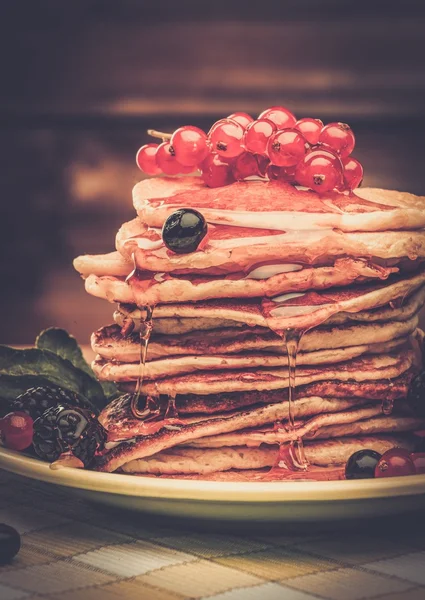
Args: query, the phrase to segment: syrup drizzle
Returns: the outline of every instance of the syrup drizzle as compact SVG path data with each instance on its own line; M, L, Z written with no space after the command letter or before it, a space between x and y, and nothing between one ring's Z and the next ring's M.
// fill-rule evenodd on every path
M300 340L305 331L298 329L289 329L285 331L284 340L286 344L288 360L288 426L290 433L295 433L296 429L295 423L294 404L296 396L296 361ZM290 465L296 470L306 470L308 466L303 446L302 437L296 437L296 439L290 441L286 448L290 458ZM280 457L282 445L280 445L279 452Z
M164 419L178 419L179 415L178 416L178 411L176 405L176 397L171 395L169 395L167 399L167 405L165 410Z
M139 409L139 402L141 394L148 348L150 338L153 326L153 315L154 307L148 305L137 308L141 310L145 310L146 314L145 318L140 320L139 339L139 346L140 350L139 361L139 370L134 393L133 394L130 407L134 417L140 419L155 418L160 412L160 408L159 399L151 396L146 397L145 405L143 409ZM134 268L126 279L126 283L131 286L137 285L141 278L141 273L137 267L134 252L132 258ZM131 332L133 328L127 326L125 330Z
M147 416L151 417L159 415L159 404L153 397L149 396L146 397L145 406L142 411L139 407L139 402L141 394L145 368L148 347L153 325L152 321L153 315L153 308L149 306L145 306L146 315L145 319L140 322L139 340L140 346L139 369L135 390L131 402L131 409L133 416L139 419L146 419Z
M147 423L159 420L171 420L175 423L178 423L178 414L175 396L168 396L165 408L159 394L154 396L146 395L145 404L143 408L139 407L141 396L148 348L153 326L153 317L154 307L146 305L138 308L146 312L145 318L140 320L139 341L140 347L139 366L139 370L135 388L131 401L130 408L134 417ZM134 269L127 278L126 282L130 285L139 283L143 275L137 268L133 254Z
M275 479L288 478L290 472L304 472L308 470L309 464L306 458L303 443L302 436L297 433L296 416L294 406L296 395L296 361L301 339L305 332L309 330L311 326L298 327L294 326L290 327L280 326L276 319L284 321L287 317L296 317L295 310L300 316L312 311L320 309L320 306L289 306L289 311L286 302L294 297L305 294L285 294L272 299L273 306L270 310L270 300L264 305L262 313L271 330L280 336L285 346L288 360L288 417L285 423L278 421L274 424L275 431L286 440L280 442L276 462L265 479Z
M388 399L383 399L381 405L381 410L384 415L388 416L392 414L394 406L394 399L390 398Z
M288 417L287 422L284 426L279 420L275 424L275 429L279 435L280 432L285 438L289 432L291 436L291 441L279 442L279 448L277 458L275 464L267 475L267 479L279 478L279 476L287 476L288 471L306 471L309 465L305 455L302 438L296 434L294 403L296 395L296 360L300 341L305 330L294 328L290 328L283 331L276 331L281 337L286 346L288 361Z

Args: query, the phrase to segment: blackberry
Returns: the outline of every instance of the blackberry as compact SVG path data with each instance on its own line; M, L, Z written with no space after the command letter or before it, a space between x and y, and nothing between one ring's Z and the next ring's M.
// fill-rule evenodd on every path
M15 399L11 404L11 411L22 411L28 413L34 421L41 416L46 410L59 404L66 404L72 406L85 408L93 410L93 407L86 401L81 400L75 393L63 389L58 386L51 385L49 386L42 386L30 388Z
M410 385L407 397L407 402L412 410L416 416L421 417L425 417L425 370L413 379Z
M71 453L83 462L85 467L89 466L93 459L97 450L102 448L106 439L106 432L93 413L85 408L70 406L65 403L49 408L34 423L33 447L38 456L44 460L54 462L64 453Z

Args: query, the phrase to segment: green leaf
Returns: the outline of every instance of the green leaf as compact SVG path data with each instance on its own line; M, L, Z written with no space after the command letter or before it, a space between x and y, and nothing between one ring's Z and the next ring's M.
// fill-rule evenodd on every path
M101 410L105 404L105 398L102 387L96 380L80 369L75 367L70 361L52 352L35 348L20 350L5 346L0 346L0 376L17 377L40 377L54 384L76 393L91 402Z
M50 328L41 332L36 339L35 346L40 349L50 351L64 359L68 360L77 368L83 371L91 377L95 376L90 366L84 358L80 347L76 339L66 331L60 328Z
M41 332L37 338L35 344L38 348L52 352L63 358L68 360L77 368L83 371L96 381L98 381L92 369L85 359L76 339L65 330L60 328L50 328ZM98 382L101 387L108 402L119 395L119 391L115 384L111 382Z
M0 398L10 402L14 400L28 389L33 387L46 386L50 384L49 380L46 379L39 376L33 376L29 375L25 376L16 376L0 375Z
M119 396L121 392L119 390L116 385L112 382L106 381L99 381L100 384L103 390L105 396L107 400L107 403L109 403L114 399Z

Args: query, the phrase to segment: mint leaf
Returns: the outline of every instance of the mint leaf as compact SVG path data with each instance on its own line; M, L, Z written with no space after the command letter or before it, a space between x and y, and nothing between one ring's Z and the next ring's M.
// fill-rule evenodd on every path
M75 367L70 360L64 358L53 352L35 348L20 350L5 346L0 346L0 381L3 376L12 377L37 377L76 393L90 402L101 410L105 404L105 398L102 387L96 380L80 369Z
M99 381L99 385L100 384L102 388L107 401L107 404L111 402L113 399L117 398L120 394L121 393L117 387L113 382L105 381Z
M77 368L83 371L91 377L95 376L90 366L84 358L80 347L76 339L65 330L60 328L54 328L52 327L41 332L36 339L35 346L40 349L50 351L64 359L68 360Z
M99 383L108 402L119 395L119 391L115 384L111 382L102 382L98 381L90 366L85 359L83 355L80 347L76 339L65 330L60 328L49 328L40 333L35 342L36 347L56 354L62 358L68 360L77 368L83 371L97 382Z
M47 386L52 383L48 380L39 376L33 376L29 375L23 376L18 376L0 375L0 398L5 400L11 402L28 389L40 386Z

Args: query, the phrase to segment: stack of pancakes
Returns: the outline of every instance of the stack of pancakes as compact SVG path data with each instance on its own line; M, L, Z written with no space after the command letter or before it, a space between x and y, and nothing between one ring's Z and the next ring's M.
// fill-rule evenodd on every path
M411 447L414 431L425 427L425 420L412 413L406 402L409 385L421 364L418 313L425 302L425 198L392 191L364 189L353 194L330 194L325 197L275 181L246 181L215 189L207 188L198 177L158 178L141 181L132 194L138 217L122 226L116 237L116 251L102 256L77 257L74 267L84 276L88 293L118 304L113 323L93 333L92 345L97 354L93 367L99 379L117 382L124 394L105 408L99 419L108 431L108 447L96 466L101 471L216 479L261 479L277 461L279 446L301 436L310 466L307 474L273 469L276 478L338 478L349 455L363 447L382 452L394 446ZM164 245L160 231L167 217L180 208L193 208L202 213L208 223L208 233L195 252L177 255ZM288 361L286 347L280 333L293 329L305 331L299 346L296 375L295 430L288 424ZM141 338L146 338L146 315L153 307L153 324L141 386L140 408L145 408L146 419L134 417L130 402L140 374Z

